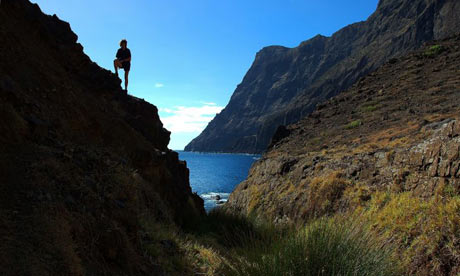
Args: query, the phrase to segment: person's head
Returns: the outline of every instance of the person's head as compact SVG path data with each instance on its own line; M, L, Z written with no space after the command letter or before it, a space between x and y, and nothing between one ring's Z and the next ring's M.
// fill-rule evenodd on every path
M122 48L126 48L127 46L127 40L126 39L122 39L119 44L120 44L121 49Z

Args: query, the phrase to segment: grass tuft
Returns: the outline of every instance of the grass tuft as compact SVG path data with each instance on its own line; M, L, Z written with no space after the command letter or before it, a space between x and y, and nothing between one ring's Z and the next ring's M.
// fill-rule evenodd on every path
M282 236L274 237L270 243L252 247L231 267L226 275L257 275L272 276L297 275L313 276L322 275L399 275L398 269L390 256L390 251L386 249L374 239L372 235L365 231L360 225L334 219L320 219L310 224L304 229L290 232Z
M362 121L360 120L356 120L351 122L344 127L347 129L351 129L356 128L362 125Z
M344 191L349 184L348 180L344 179L340 171L335 171L323 176L313 178L309 185L309 188L307 194L308 202L302 210L303 217L308 218L317 218L323 215L331 214L339 209L340 200Z
M428 200L414 196L412 192L397 193L393 192L375 192L365 212L360 214L362 218L370 222L372 231L377 233L380 238L386 242L391 242L399 247L396 253L411 275L423 274L428 271L433 275L456 275L460 266L460 250L458 245L460 234L460 197L457 195L450 197L451 188L442 187L440 194Z
M379 108L378 107L377 105L366 105L361 107L361 111L364 112L370 113L375 111Z
M430 47L424 52L424 55L427 57L433 57L439 54L444 51L444 48L440 45L434 45Z

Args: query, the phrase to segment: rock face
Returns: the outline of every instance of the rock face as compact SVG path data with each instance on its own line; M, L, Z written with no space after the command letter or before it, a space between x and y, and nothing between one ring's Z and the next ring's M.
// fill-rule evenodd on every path
M261 153L265 150L278 126L296 122L313 111L316 105L348 88L360 78L371 72L391 58L399 56L421 46L423 42L450 36L460 29L460 2L452 0L380 0L376 12L365 21L350 25L337 32L332 37L317 36L292 49L275 46L264 48L258 53L252 66L241 83L236 89L225 109L210 122L206 129L184 149L189 151Z
M167 149L170 133L164 129L157 113L157 108L141 99L122 94L119 80L110 72L101 68L87 57L68 23L62 22L55 16L45 16L37 6L25 0L2 0L0 6L0 261L0 275L151 275L160 271L153 260L146 258L140 244L143 238L141 220L146 217L167 223L184 224L189 219L204 213L203 201L190 190L187 165L178 159L178 154Z
M377 229L390 214L384 213L379 220L378 212L388 209L385 204L395 198L407 196L411 205L404 201L395 206L409 210L435 200L435 207L425 208L431 212L444 204L449 205L451 216L445 214L429 215L421 209L417 211L417 216L427 215L420 221L407 226L409 234L398 246L416 248L424 243L416 238L424 235L442 237L434 249L428 253L427 248L420 249L418 255L407 257L414 275L456 275L460 271L458 240L460 219L460 112L457 99L460 95L460 36L445 40L434 42L407 56L391 60L344 92L322 104L306 118L295 124L280 130L267 153L252 167L248 179L240 184L230 196L226 207L237 212L267 217L275 221L306 221L313 218L347 212L356 209L371 213ZM431 219L453 219L449 222L439 222L431 234L424 233L430 227L422 224ZM398 218L385 224L382 228L400 227ZM401 232L394 231L389 236L397 240ZM452 252L448 248L448 241L452 241ZM457 225L443 232L450 224ZM379 196L386 199L377 204ZM433 264L440 259L439 265Z

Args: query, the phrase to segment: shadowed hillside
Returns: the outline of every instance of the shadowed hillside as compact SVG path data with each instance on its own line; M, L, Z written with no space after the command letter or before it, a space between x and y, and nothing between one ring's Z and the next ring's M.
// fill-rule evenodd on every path
M159 120L156 107L140 99L122 94L119 80L110 72L93 63L84 53L69 25L56 17L44 15L37 6L25 0L2 0L0 6L0 261L0 275L144 275L161 274L162 269L156 259L145 255L145 246L156 247L159 252L165 252L166 248L146 234L142 221L155 221L159 223L180 225L204 213L202 200L191 192L188 180L189 173L185 163L178 160L178 154L167 149L170 134Z

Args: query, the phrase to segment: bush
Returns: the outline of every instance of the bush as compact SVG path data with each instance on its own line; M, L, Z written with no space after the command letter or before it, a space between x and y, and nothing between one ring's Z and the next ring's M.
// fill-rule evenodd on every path
M356 120L349 123L349 124L344 127L347 129L352 129L358 127L362 124L362 121L360 120Z
M228 275L258 275L271 276L300 275L310 276L327 275L400 275L396 265L391 259L389 252L370 235L362 226L348 222L330 219L321 219L312 223L302 230L298 231L292 231L278 238L274 237L270 244L261 245L248 250L245 255L241 257L237 263L230 267Z
M366 106L362 106L361 110L363 111L361 112L366 112L370 113L376 110L377 110L378 106L376 105L364 105Z
M433 57L441 53L444 49L441 45L435 45L430 47L425 51L424 55L427 57Z

